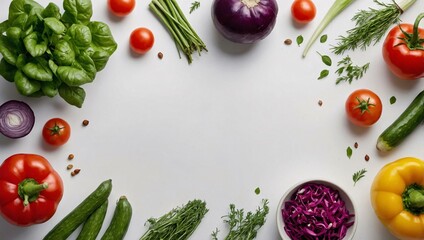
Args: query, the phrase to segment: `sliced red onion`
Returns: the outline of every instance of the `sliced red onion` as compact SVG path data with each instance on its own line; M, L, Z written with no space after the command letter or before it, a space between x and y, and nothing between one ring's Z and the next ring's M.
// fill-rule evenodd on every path
M0 132L5 136L11 138L20 138L28 135L31 131L34 125L35 121L35 117L34 113L28 104L21 101L13 100L9 100L11 101L6 102L0 106Z

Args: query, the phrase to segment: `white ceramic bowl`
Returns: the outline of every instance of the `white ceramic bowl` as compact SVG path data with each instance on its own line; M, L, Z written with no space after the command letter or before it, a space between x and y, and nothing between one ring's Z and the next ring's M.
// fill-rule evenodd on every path
M354 224L348 228L346 235L342 240L352 240L356 230L358 223L358 218L357 213L355 210L355 206L352 200L346 192L342 188L337 185L326 180L307 180L298 183L293 186L287 190L280 200L277 209L277 224L278 230L280 235L283 240L292 240L286 233L284 229L284 223L281 211L285 202L290 199L290 198L301 185L308 183L316 183L325 185L330 187L333 189L338 191L340 196L345 203L345 205L349 212L355 214L354 219L353 218Z

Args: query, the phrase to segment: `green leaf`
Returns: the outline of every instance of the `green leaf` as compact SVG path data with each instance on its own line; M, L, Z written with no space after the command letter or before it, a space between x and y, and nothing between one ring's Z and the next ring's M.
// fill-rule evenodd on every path
M10 22L14 22L17 18L22 16L25 15L29 15L30 11L40 12L40 14L43 9L44 8L42 6L36 2L32 0L12 0L9 6L9 13L8 18Z
M397 100L395 96L392 96L390 99L390 104L394 104Z
M3 58L0 61L0 75L6 80L10 82L12 82L14 81L14 77L17 70L18 69L14 66L10 64Z
M68 41L63 40L59 40L59 41L55 46L53 53L53 57L55 61L58 64L62 66L69 66L73 64L75 60L75 53L72 47Z
M346 150L347 157L350 159L352 155L353 152L351 147L349 146Z
M59 66L57 69L56 73L59 79L63 82L70 86L79 86L88 83L92 82L93 80L86 72L86 71L78 67L72 66Z
M325 69L326 70L322 70L320 73L320 77L319 75L318 80L320 80L328 76L329 74L329 70Z
M320 41L321 43L325 43L327 40L327 35L325 34L320 37Z
M304 39L302 35L300 35L296 38L296 42L299 47L302 43L303 43Z
M60 34L58 35L65 33L66 29L65 25L59 20L53 17L47 17L49 18L44 18L44 23L46 27L52 30L55 34Z
M47 48L47 41L42 39L41 41L38 41L39 39L36 33L37 32L32 32L32 33L24 38L24 42L23 40L26 49L31 55L31 56L35 57L43 55L46 52Z
M200 7L200 3L199 1L195 1L191 3L191 5L189 13L191 14L192 12Z
M32 94L33 94L41 89L41 83L38 81L33 80L27 77L22 71L18 70L15 75L14 80L16 87L19 93L25 96L29 96Z
M6 31L9 27L9 20L6 20L0 23L0 35L5 32L6 32Z
M89 27L81 24L73 24L67 31L66 35L70 37L70 41L75 44L76 47L83 49L85 49L89 47L92 41L92 34Z
M52 17L57 19L60 20L61 16L60 9L57 5L51 2L47 5L47 6L42 12L41 14L43 18L47 18Z
M16 49L11 42L6 36L0 35L0 52L4 59L10 64L16 66L16 63L18 55L16 52Z
M83 88L79 87L75 87L69 86L65 84L61 84L58 91L59 91L59 95L68 103L79 108L81 108L83 103L85 99L86 94Z
M332 61L330 57L327 55L323 55L318 52L317 52L321 57L322 62L326 65L329 66L333 65L332 64Z
M32 61L25 64L22 68L22 72L27 76L32 79L39 81L52 81L53 79L53 74L49 68L48 63L45 59L41 58L37 58Z
M45 96L52 97L56 96L58 93L58 87L59 83L55 81L51 81L49 82L42 82L41 85L41 90Z
M89 28L91 32L92 38L92 46L100 48L105 51L109 53L109 55L112 55L117 48L117 44L115 41L108 25L102 22L98 22L95 21L91 22L87 25Z
M65 10L62 16L62 21L71 25L74 24L87 24L89 23L93 13L92 8L92 2L89 0L64 0L63 5L64 10Z

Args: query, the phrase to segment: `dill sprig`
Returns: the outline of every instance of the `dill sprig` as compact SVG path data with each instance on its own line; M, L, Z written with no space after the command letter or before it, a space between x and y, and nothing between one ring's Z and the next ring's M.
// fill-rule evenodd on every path
M250 240L254 239L257 235L258 230L265 224L267 214L269 213L268 200L264 199L262 202L262 206L258 207L255 212L249 212L245 213L244 209L236 209L235 204L230 204L230 210L229 214L223 217L225 223L229 224L229 231L228 235L223 240ZM218 228L212 234L212 239L217 240Z
M332 49L335 54L342 54L348 50L354 50L358 48L364 50L372 44L374 45L381 40L390 26L400 21L399 17L402 13L406 9L416 1L414 0L407 0L405 6L399 6L394 3L390 4L386 4L378 1L379 0L372 0L380 7L379 9L371 8L357 12L352 19L356 23L354 28L348 30L346 36L340 36L338 39L338 44Z
M143 234L140 240L148 240L171 239L187 240L191 236L198 226L206 213L208 212L205 202L200 200L193 200L182 206L171 210L171 211L159 218L152 218L148 219L149 227L147 231Z
M346 55L342 60L338 62L337 66L339 66L339 67L336 71L339 77L336 80L336 84L338 84L341 82L349 82L350 85L351 83L354 79L357 80L363 77L364 73L365 74L369 67L369 63L366 64L362 66L353 65L353 63L350 57Z
M357 182L365 176L365 173L368 171L365 169L361 169L363 170L358 171L353 174L352 178L354 182L354 184L355 186Z
M190 15L192 12L200 7L200 3L199 1L195 1L191 3L191 6L189 11Z

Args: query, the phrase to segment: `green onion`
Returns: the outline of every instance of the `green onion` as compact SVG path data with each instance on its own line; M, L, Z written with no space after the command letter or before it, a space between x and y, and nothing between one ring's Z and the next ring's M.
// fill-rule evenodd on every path
M185 54L187 58L189 63L192 63L192 56L191 56L194 52L198 52L199 56L202 50L208 51L207 50L206 46L189 23L184 14L175 0L152 0L149 6L152 11L162 22L168 30L172 36L177 47L178 53L181 58L180 51L181 51Z
M317 39L323 31L334 18L340 13L349 5L355 0L336 0L330 8L318 26L309 40L303 52L303 57L305 57L313 44Z

